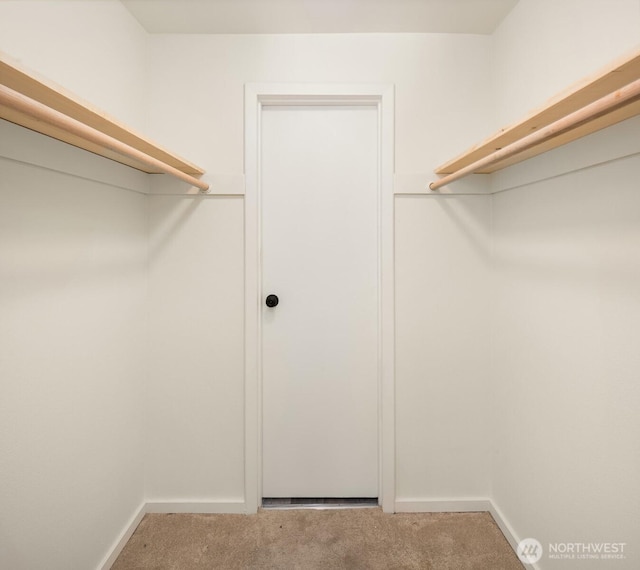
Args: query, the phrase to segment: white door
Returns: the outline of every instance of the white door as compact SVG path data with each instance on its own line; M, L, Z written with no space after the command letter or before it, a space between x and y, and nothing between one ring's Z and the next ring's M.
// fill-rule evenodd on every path
M376 106L263 106L261 134L262 288L262 399L263 497L378 497L378 118ZM271 309L264 303L268 294L276 294L280 303Z

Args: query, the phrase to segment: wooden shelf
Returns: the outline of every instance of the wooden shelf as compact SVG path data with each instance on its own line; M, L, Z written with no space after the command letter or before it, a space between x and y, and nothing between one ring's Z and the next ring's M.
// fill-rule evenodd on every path
M205 173L202 169L166 150L144 137L57 85L21 67L4 54L0 53L0 84L22 95L116 140L190 176L198 177ZM114 150L108 146L89 141L82 137L68 132L63 128L50 124L12 107L0 104L0 118L1 118L83 149L116 161L147 173L161 173L166 171Z
M632 54L617 60L605 68L554 97L541 108L534 111L517 123L502 129L481 143L470 148L465 153L438 167L435 172L440 175L452 174L490 155L496 151L518 142L535 132L554 123L596 101L619 90L640 78L640 49ZM567 130L556 133L542 141L514 155L487 165L472 172L477 173L489 173L497 171L632 117L640 113L640 98L636 97L623 104Z

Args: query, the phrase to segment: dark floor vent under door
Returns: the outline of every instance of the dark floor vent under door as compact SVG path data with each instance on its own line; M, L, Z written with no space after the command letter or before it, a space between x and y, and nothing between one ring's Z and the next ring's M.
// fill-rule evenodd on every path
M262 508L267 509L334 509L357 508L370 508L379 507L378 498L263 498L262 503Z

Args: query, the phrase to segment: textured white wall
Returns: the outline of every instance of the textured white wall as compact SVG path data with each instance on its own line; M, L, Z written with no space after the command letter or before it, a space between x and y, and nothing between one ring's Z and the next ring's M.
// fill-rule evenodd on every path
M640 478L639 417L636 410L640 407L638 332L640 321L640 178L639 141L640 121L636 118L511 168L496 176L497 188L519 187L493 196L494 279L492 372L494 401L492 498L519 537L536 537L546 550L554 542L626 542L626 560L550 560L545 553L539 568L639 568L640 560L638 549L640 497L636 483ZM501 101L501 115L519 115L562 88L640 43L640 2L633 0L548 1L522 0L495 34L496 100Z
M243 87L246 82L301 82L394 83L396 87L396 172L425 172L425 186L437 164L487 132L490 124L487 74L490 39L485 35L366 35L204 36L150 36L150 128L152 135L213 172L243 173ZM178 500L190 497L211 500L231 500L243 496L243 350L241 332L243 267L235 256L244 232L242 205L237 198L207 198L192 204L181 198L151 198L153 239L171 243L151 264L151 304L153 345L164 349L155 351L151 382L154 387L148 459L149 491L153 500ZM486 255L490 217L487 196L460 197L444 202L422 196L397 199L398 273L397 475L398 499L417 500L488 495L486 397L481 388L486 379L489 344L482 318L486 305ZM183 218L178 238L170 233L168 220ZM454 403L457 407L449 416L442 411ZM465 359L454 357L454 347ZM225 292L223 300L213 293Z
M112 185L140 188L138 173L0 120L0 146L6 150L0 158L0 464L0 567L15 570L96 569L142 503L144 478L142 389L147 370L147 197ZM0 50L135 125L144 123L145 108L142 104L145 36L119 2L20 2L0 2ZM64 172L55 172L41 166L44 162ZM27 162L7 159L7 154Z

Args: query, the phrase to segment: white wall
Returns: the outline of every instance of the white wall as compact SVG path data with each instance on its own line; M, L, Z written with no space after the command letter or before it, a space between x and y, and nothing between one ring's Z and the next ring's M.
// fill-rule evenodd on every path
M545 553L539 568L639 568L640 562L638 547L640 498L637 483L640 478L639 417L636 411L640 405L638 331L640 320L640 154L640 120L636 118L504 171L494 178L495 189L517 188L493 195L493 238L494 260L492 384L494 402L492 498L519 538L536 537L547 551L550 542L627 542L625 561L550 560ZM592 0L588 1L522 0L494 36L495 86L500 120L515 118L562 88L640 43L640 3L636 0Z
M147 276L147 198L124 188L145 189L141 174L0 120L0 494L0 567L15 570L97 568L143 502L142 388L146 376ZM20 2L0 2L0 50L122 118L139 126L144 123L144 33L118 2Z
M147 395L148 425L146 494L149 502L222 500L243 502L244 496L244 271L243 198L154 197L150 201L150 377Z
M485 36L443 35L348 35L218 36L151 35L150 41L150 134L212 172L243 173L243 89L246 82L301 82L394 83L396 87L396 172L423 172L425 188L435 166L490 129L488 70L490 39ZM218 197L191 203L182 198L150 197L153 240L169 243L151 262L151 305L154 360L151 382L154 387L148 454L149 497L165 501L197 498L212 501L232 500L243 497L243 426L242 265L236 257L244 231L241 199ZM446 202L423 196L408 196L397 199L396 223L398 244L397 476L398 498L406 501L488 495L487 399L481 388L486 379L489 344L483 322L487 281L486 258L490 217L487 196L461 196ZM473 404L462 404L449 416L442 411L453 402L468 402L469 393L476 398ZM170 235L171 221L184 218L177 238ZM171 458L179 458L180 464L169 465ZM465 359L454 357L454 347Z
M486 326L489 319L489 242L490 202L487 196L401 196L396 199L396 406L397 491L400 502L435 500L487 498L490 486L489 475L490 469L488 424L490 412L487 385L489 381L489 337Z
M29 69L55 82L120 121L145 133L147 124L146 53L147 34L118 0L3 0L0 4L0 49Z
M487 112L491 102L487 80L490 37L435 34L327 34L299 35L150 35L150 136L191 159L209 172L243 173L243 85L248 82L358 83L387 82L396 84L396 172L432 172L433 168L476 137L485 135L493 120Z
M640 1L633 0L520 0L493 35L493 53L492 70L495 88L495 127L497 128L518 120L530 110L540 107L547 100L640 44Z

